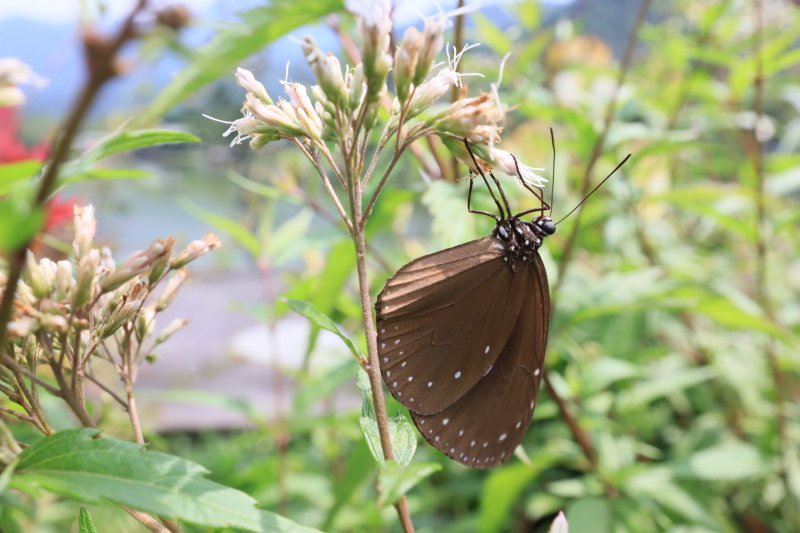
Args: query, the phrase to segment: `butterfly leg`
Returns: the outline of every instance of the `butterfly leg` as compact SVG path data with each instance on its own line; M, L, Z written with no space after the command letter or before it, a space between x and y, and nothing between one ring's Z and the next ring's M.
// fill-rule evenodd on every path
M475 210L471 208L471 199L473 188L473 181L474 175L470 175L469 181L468 196L468 212L475 214L481 214L492 218L497 221L502 220L497 216L488 212L480 210Z
M495 194L485 174L478 163L478 162L469 145L467 139L464 140L465 145L472 159L478 173L482 178L488 189L500 213L500 218L505 218L505 214L502 207ZM506 207L508 207L507 201L506 203ZM510 217L510 211L508 211L509 215Z

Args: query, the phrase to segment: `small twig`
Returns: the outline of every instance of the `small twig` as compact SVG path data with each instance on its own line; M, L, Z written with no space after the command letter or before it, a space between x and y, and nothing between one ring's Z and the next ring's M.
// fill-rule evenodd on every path
M590 437L580 426L575 418L571 414L567 405L563 398L559 395L549 379L549 372L545 372L543 380L549 394L556 404L558 408L559 412L569 428L575 440L581 448L594 470L597 466L597 457L596 452Z
M363 220L366 222L371 214L379 195L391 174L392 171L399 160L400 156L404 150L404 146L400 146L393 155L392 159L383 174L365 209Z
M128 410L128 406L127 402L108 386L101 381L92 374L87 372L85 376L89 381L93 383L109 395L113 399L122 407L127 411Z
M763 145L758 135L758 127L764 111L763 27L763 0L753 0L756 16L756 23L754 39L755 73L753 81L753 90L754 94L753 111L755 118L752 131L753 148L750 152L756 178L755 190L756 200L755 242L756 260L755 285L756 297L765 313L770 319L774 320L774 314L768 290L768 256L767 229L764 162L763 157ZM787 455L791 445L789 441L786 410L785 377L781 369L772 339L766 339L765 353L775 390L775 413L778 437L778 451L780 458L780 475L787 493L791 494L789 475L789 465Z
M299 141L293 140L291 141L298 147L314 166L318 173L322 181L324 186L346 226L349 233L353 235L354 230L352 221L346 212L334 189L317 153L309 151Z
M634 24L628 37L623 57L616 80L614 91L607 105L601 131L596 138L582 177L580 193L580 198L584 198L588 193L591 187L591 179L594 168L602 153L607 136L612 124L620 91L624 83L631 65L638 40L638 34L651 4L651 0L642 0ZM553 289L553 294L558 294L559 289L565 278L577 241L577 237L581 227L583 208L577 211L571 231L565 242L564 248L558 262L558 277Z

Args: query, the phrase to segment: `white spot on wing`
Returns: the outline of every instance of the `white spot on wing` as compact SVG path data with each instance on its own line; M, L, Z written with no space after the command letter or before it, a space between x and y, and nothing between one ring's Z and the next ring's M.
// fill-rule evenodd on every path
M381 334L384 334L385 332L385 328L382 328L380 331Z
M443 419L442 423L443 425L447 425L449 422L449 418L444 418L446 419Z
M461 371L457 371L454 375L455 380L460 378L462 374Z
M409 376L408 378L408 382L409 382L413 381L414 377L413 376Z
M384 357L383 359L384 363L388 363L388 357Z
M395 346L396 345L400 343L400 339L396 339L394 342Z
M386 372L387 377L391 377L391 372L392 371L388 370Z
M404 361L401 363L401 367L405 367L407 363L408 362Z
M536 368L534 372L534 376L538 376L539 375L541 371L540 372L540 368Z
M381 349L384 349L385 347L385 343L381 343Z
M433 382L431 381L430 380L427 384L428 388L431 388L433 386Z
M397 383L395 380L392 384L393 387L397 387Z
M504 441L507 437L507 435L508 434L505 433L501 434L498 440L500 442Z
M470 447L474 447L475 443L474 439L473 441L470 442Z
M440 441L440 436L437 435L435 438L435 441L438 442Z
M460 429L458 433L459 437L462 436L463 436L464 432L463 428L461 431Z
M515 427L517 428L515 429L519 429L521 427L522 423L521 421L518 421Z

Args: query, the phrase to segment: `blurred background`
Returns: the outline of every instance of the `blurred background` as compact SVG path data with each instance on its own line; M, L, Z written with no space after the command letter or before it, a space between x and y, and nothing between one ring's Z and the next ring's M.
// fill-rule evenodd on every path
M417 457L444 467L407 494L417 531L546 531L558 511L565 510L572 531L720 531L791 532L800 529L800 239L798 235L800 184L800 7L787 0L553 1L485 1L448 30L449 43L482 43L461 62L473 95L497 79L500 60L509 52L499 92L510 110L501 146L531 166L545 167L555 186L554 218L562 217L629 152L633 159L558 230L543 248L554 302L547 365L552 384L589 441L580 446L552 398L544 390L520 457L493 471L469 470L421 443ZM118 127L158 125L199 135L203 143L144 150L112 160L115 167L147 172L136 179L87 182L64 188L51 206L47 229L54 251L66 239L72 204L95 204L100 238L121 258L168 234L183 244L213 230L225 246L193 266L191 280L167 314L189 319L189 326L164 345L137 381L143 421L151 446L198 461L211 471L210 477L250 493L265 507L326 531L397 531L393 510L375 507L375 466L359 427L360 397L355 384L356 364L340 341L290 311L280 298L306 299L363 344L352 245L306 160L289 145L278 142L256 151L221 138L226 126L203 117L236 120L244 93L232 78L236 66L246 66L275 96L283 79L314 83L297 42L306 33L347 63L347 50L358 33L340 1L195 1L185 4L193 18L181 31L158 31L125 52L131 72L106 87L76 145L82 151ZM71 104L83 75L78 31L82 20L101 30L115 27L131 3L26 1L0 3L0 56L23 61L48 82L24 87L25 104L0 110L0 163L39 157ZM466 212L465 167L457 167L441 144L423 142L403 159L377 206L368 232L374 296L391 273L411 259L491 232L491 225ZM45 497L2 507L3 531L64 531L73 526L74 504ZM427 1L396 2L394 35L437 11ZM104 529L141 530L119 509L96 507L91 512ZM108 410L109 427L125 437L124 414ZM558 162L551 168L550 127L555 131ZM517 206L527 205L523 191L511 191ZM390 416L404 410L389 398Z

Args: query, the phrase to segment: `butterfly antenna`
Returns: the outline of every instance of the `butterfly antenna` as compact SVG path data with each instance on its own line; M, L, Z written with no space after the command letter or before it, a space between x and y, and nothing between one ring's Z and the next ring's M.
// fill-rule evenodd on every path
M549 215L552 216L552 210L554 202L555 171L556 151L553 127L550 127L550 132L552 151L552 156L551 179L551 192L550 211Z
M610 178L626 163L631 156L631 154L628 154L607 176L584 197L572 210L555 223L557 225L567 218L573 213L590 197Z

